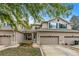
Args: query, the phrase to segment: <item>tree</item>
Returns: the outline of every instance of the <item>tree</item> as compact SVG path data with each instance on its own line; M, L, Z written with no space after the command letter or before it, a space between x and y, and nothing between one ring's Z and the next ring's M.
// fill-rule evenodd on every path
M29 28L30 27L28 22L29 20L29 16L32 16L36 22L35 18L36 19L38 19L38 20L42 17L38 16L38 14L41 10L42 8L43 10L43 5L41 4L0 4L0 17L2 22L5 22L10 23L11 27L12 25L12 28L18 29L17 26L18 25L22 25L27 28Z
M50 13L49 13L51 16L56 17L67 17L72 13L73 5L68 4L64 4L56 3L54 4L49 4L49 6L47 10L49 12L50 10ZM52 8L49 8L50 7ZM51 14L52 14L53 15L51 15Z
M5 22L11 25L12 28L17 29L18 29L17 25L20 26L24 26L26 28L30 28L29 19L30 16L33 17L35 23L37 20L40 21L45 18L42 17L44 16L42 15L46 15L46 14L50 16L48 17L52 17L53 16L54 17L67 16L71 14L72 7L70 5L60 4L44 4L40 3L36 4L38 3L28 4L22 4L24 3L20 4L15 4L17 3L13 4L0 4L0 16L1 22L5 23L3 22Z
M71 20L69 21L75 25L79 23L79 16L74 16L76 15L72 16Z
M77 16L73 15L70 21L73 25L72 28L72 29L76 29L79 28L79 16Z

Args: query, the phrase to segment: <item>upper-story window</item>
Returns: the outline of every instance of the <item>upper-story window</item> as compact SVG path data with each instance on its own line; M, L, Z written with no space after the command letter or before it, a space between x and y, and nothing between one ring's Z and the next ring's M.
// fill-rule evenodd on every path
M67 24L60 24L59 22L59 28L67 28Z
M58 24L50 22L49 24L49 28L52 29L56 29L57 25Z
M66 29L67 28L67 24L63 24L50 22L49 25L49 29Z

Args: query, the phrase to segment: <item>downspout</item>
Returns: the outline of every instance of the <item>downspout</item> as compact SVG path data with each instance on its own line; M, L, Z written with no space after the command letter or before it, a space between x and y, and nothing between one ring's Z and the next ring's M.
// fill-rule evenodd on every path
M13 30L13 45L16 44L16 32L17 31Z
M49 28L49 21L48 23L48 30Z

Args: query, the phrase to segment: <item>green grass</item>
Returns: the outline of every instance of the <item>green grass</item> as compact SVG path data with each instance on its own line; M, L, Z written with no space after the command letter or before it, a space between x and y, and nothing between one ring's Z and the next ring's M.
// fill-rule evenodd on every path
M39 48L31 48L27 47L29 48L23 47L19 47L15 48L11 48L1 51L0 52L0 56L41 56L41 53Z

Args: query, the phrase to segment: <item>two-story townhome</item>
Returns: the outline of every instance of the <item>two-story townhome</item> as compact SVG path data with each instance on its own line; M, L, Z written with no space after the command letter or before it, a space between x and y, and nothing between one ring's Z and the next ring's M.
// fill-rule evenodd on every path
M1 29L0 30L0 45L9 45L7 46L12 45L13 45L17 44L21 42L25 39L31 40L32 38L33 43L36 43L40 45L53 45L66 44L70 44L68 45L73 44L74 44L74 41L77 40L79 41L79 31L77 30L72 30L72 24L69 22L63 19L58 17L59 18L55 18L48 21L43 21L38 23L32 24L32 29L31 30L27 30L25 29L21 31L17 31L12 29L11 30L9 24L7 27L7 25Z
M74 44L75 39L76 40L79 40L79 31L75 30L72 30L71 24L72 25L71 23L59 17L57 18L55 18L48 21L43 21L40 23L32 24L32 30L31 28L32 38L33 42L34 42L41 45L48 45L55 44L53 45L62 44Z

